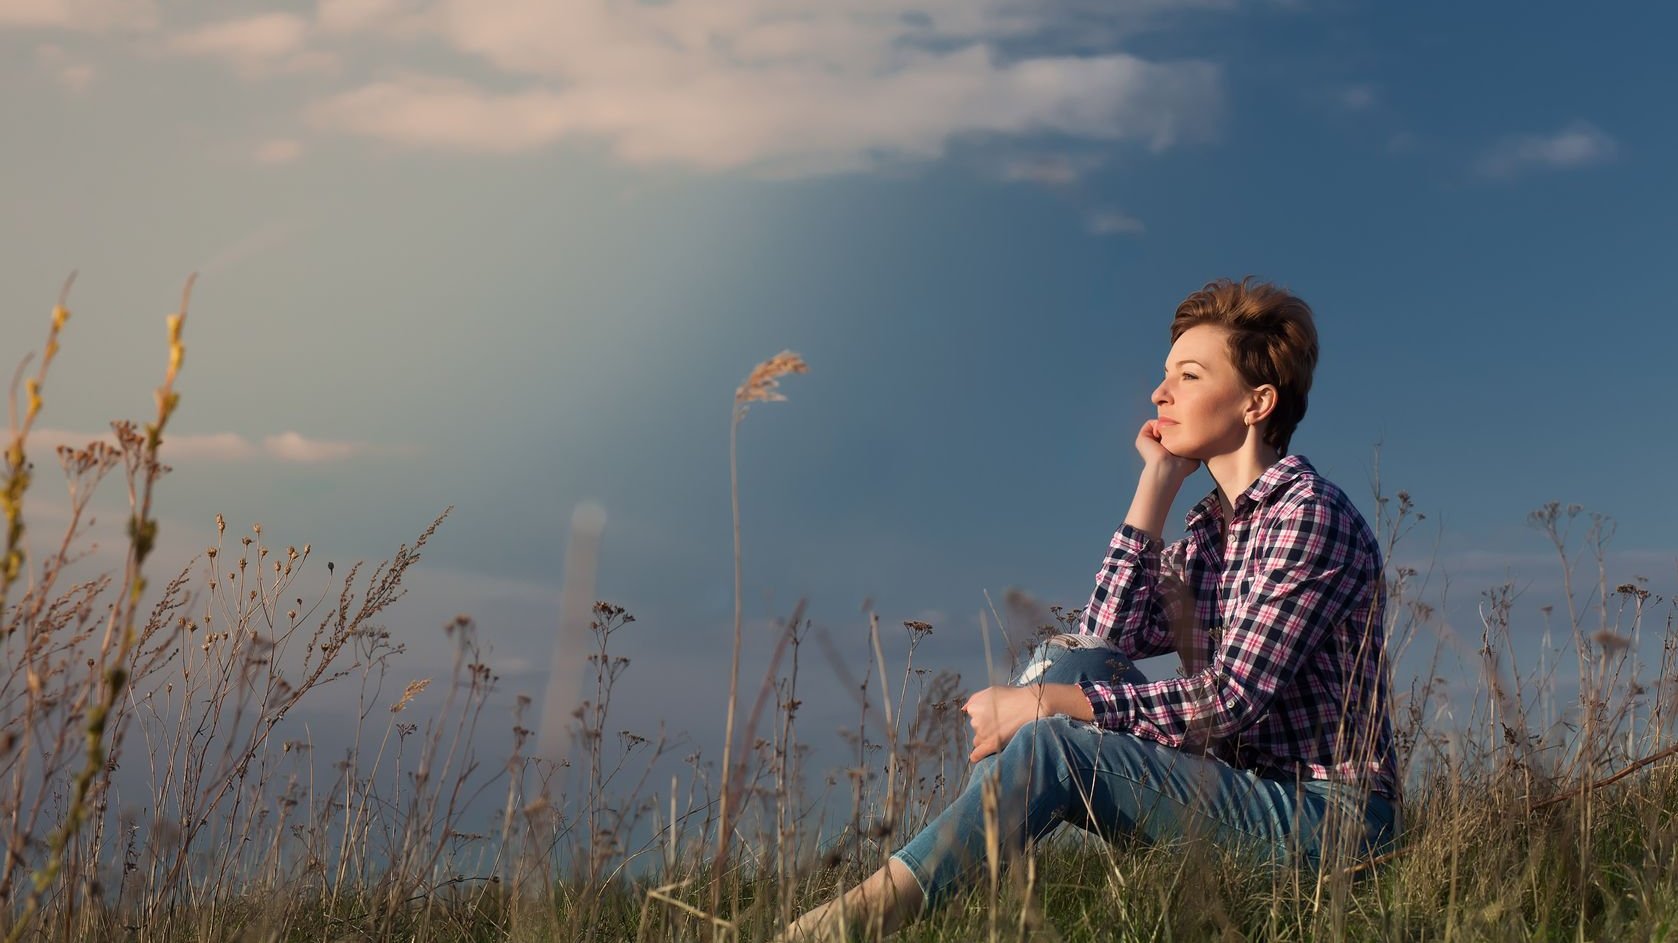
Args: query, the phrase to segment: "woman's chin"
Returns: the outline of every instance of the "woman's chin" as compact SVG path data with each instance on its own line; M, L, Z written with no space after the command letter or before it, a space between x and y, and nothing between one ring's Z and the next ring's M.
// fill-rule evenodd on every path
M1194 448L1182 443L1167 443L1162 440L1162 444L1170 454L1181 459L1204 462L1206 460L1201 453L1205 450Z

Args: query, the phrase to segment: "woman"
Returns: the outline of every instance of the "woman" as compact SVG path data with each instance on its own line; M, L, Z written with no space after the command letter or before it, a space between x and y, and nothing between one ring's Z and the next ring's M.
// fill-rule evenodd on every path
M986 864L985 783L995 783L1000 848L1016 854L1066 820L1105 835L1127 833L1158 842L1202 838L1270 860L1314 867L1380 851L1397 839L1399 792L1383 635L1383 565L1371 529L1343 492L1287 448L1305 407L1319 348L1310 307L1284 289L1250 280L1212 282L1177 307L1163 380L1151 395L1158 416L1144 423L1134 441L1144 465L1128 513L1111 542L1078 633L1051 638L1037 650L1016 683L978 691L965 705L974 734L970 783L934 821L861 885L795 921L787 937L826 939L844 923L892 930L949 897ZM1217 487L1187 514L1184 538L1162 547L1164 518L1185 481L1204 465ZM1149 683L1127 660L1174 651L1183 659L1182 676Z

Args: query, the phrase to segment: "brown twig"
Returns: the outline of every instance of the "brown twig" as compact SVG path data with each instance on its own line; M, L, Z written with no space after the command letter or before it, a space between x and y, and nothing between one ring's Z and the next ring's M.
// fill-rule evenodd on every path
M1678 754L1678 745L1674 745L1633 762L1621 770L1601 780L1581 786L1534 804L1531 808L1535 811L1560 803L1589 791L1593 791L1620 781L1635 772L1668 757Z

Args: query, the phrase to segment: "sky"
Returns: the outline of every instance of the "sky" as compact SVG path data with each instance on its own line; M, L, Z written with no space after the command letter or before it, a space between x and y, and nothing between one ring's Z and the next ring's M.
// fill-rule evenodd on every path
M507 697L547 685L569 524L579 504L605 508L595 595L629 608L621 723L676 732L713 751L721 736L733 616L728 430L733 390L756 363L789 348L810 364L740 426L746 679L757 684L777 629L797 601L859 676L869 654L865 608L880 614L894 671L904 658L903 619L935 625L916 663L984 675L980 612L1017 587L1043 603L1081 606L1141 467L1131 442L1151 406L1176 302L1213 277L1254 275L1288 285L1315 307L1323 357L1294 447L1374 517L1373 474L1427 515L1394 556L1426 570L1449 636L1477 638L1476 600L1491 585L1517 583L1516 639L1539 646L1541 606L1555 603L1561 563L1526 515L1551 500L1614 518L1606 578L1678 589L1673 429L1678 129L1664 119L1678 75L1667 48L1678 14L1658 4L1170 0L669 0L657 3L514 0L329 0L305 3L0 0L0 363L39 349L62 280L78 272L34 448L97 436L114 417L145 418L166 358L164 318L197 272L160 502L161 566L184 566L214 538L214 515L334 561L381 560L452 506L390 621L416 678L447 671L446 622L472 615ZM804 731L822 759L838 755L837 727L857 712L834 668L815 664ZM44 541L67 503L44 475L31 499L33 534ZM1212 484L1202 473L1181 494L1167 536Z

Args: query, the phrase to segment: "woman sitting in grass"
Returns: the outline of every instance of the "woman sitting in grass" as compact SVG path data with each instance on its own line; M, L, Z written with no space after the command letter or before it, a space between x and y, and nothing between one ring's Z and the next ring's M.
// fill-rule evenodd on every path
M996 846L1015 856L1065 820L1108 837L1127 834L1157 842L1203 839L1274 862L1315 868L1382 851L1397 839L1399 786L1393 742L1383 625L1383 564L1370 527L1343 492L1287 447L1305 408L1319 348L1310 307L1283 289L1250 280L1212 282L1177 306L1163 380L1152 394L1158 417L1144 423L1135 441L1144 465L1128 513L1112 540L1079 632L1052 637L1036 650L1015 684L982 689L964 705L974 734L970 783L936 819L858 887L799 918L787 931L790 939L829 939L841 926L876 927L889 932L946 900L985 869L987 783L996 790ZM1184 538L1162 547L1164 520L1182 485L1204 464L1217 486L1187 514ZM1176 651L1183 661L1183 676L1149 682L1128 660Z

